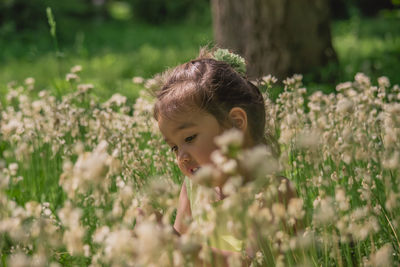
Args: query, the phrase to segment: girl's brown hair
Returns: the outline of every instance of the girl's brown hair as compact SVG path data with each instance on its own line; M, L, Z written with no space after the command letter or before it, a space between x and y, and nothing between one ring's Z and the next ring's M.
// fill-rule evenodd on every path
M264 99L259 89L252 83L233 69L228 63L205 57L190 61L177 67L166 75L162 88L157 94L157 101L154 108L154 116L157 121L160 115L171 118L177 112L192 112L195 108L199 108L213 115L222 126L227 125L228 121L228 114L233 107L238 107L242 108L246 111L248 119L250 135L255 143L262 143L267 144L267 139L270 141L266 134L265 127L266 120Z

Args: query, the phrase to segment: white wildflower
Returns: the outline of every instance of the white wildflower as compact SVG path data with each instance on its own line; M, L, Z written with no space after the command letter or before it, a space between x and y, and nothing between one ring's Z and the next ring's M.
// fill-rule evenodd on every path
M353 102L350 100L346 98L344 98L339 100L336 106L336 111L340 113L347 113L351 111L353 107Z
M265 176L265 175L274 173L280 169L278 161L273 157L271 150L267 146L263 145L259 145L251 149L244 151L240 158L241 163L246 170L252 172L256 178Z
M24 80L26 81L24 81L27 86L27 89L30 91L32 91L34 88L35 83L35 79L33 77L29 77Z
M8 266L13 267L28 267L32 265L31 261L29 257L23 253L19 252L19 253L11 255L8 261Z
M400 153L399 151L395 151L392 156L383 160L382 163L383 167L387 169L395 170L399 168L400 164Z
M275 216L280 219L285 217L286 213L286 211L285 206L281 203L274 203L272 206L272 212L274 215Z
M225 131L222 135L215 137L214 141L218 147L220 147L223 152L227 152L228 147L230 146L239 147L242 145L243 141L243 132L235 128L232 128L232 129Z
M196 172L192 179L196 183L207 186L213 185L215 181L214 181L219 175L219 174L218 170L211 165L204 165L197 171Z
M118 94L113 94L111 98L106 102L105 101L104 106L108 107L113 105L120 106L121 106L125 104L127 100L127 97L120 95L122 94L116 93Z
M373 266L380 267L393 266L392 263L393 265L392 251L393 253L392 245L390 244L386 244L380 248L376 253L371 255L370 260L371 258L371 265Z
M83 243L83 239L85 232L83 228L79 226L76 226L70 230L66 230L64 233L63 238L63 243L66 244L67 250L71 255L76 255L85 253L84 252Z
M380 87L388 88L390 86L390 82L388 78L385 76L380 77L378 79L378 83Z
M305 212L303 209L303 199L297 198L291 198L289 202L288 209L288 215L293 217L296 219L301 219L304 217L305 213Z
M9 164L8 168L11 176L15 176L17 174L18 168L18 164L14 162L14 163Z
M70 70L71 73L78 73L82 71L82 66L80 65L77 65L73 66Z
M369 86L371 85L370 78L363 73L357 73L355 76L355 81L362 85Z
M93 236L93 241L96 243L102 243L110 232L110 228L107 226L103 226L101 227L96 229L96 230Z
M305 129L300 132L296 138L296 145L300 148L310 148L308 149L314 148L314 149L320 146L322 142L322 139L320 131L315 129L309 130L310 129Z
M132 78L132 82L136 84L143 84L145 81L143 77L139 77L137 76Z
M262 77L262 81L266 83L268 85L276 83L278 80L278 79L270 74L269 75Z
M73 73L68 73L66 76L66 81L70 82L71 81L79 81L80 79L80 78L77 74Z
M25 207L28 216L39 217L41 212L42 208L40 204L34 201L30 201L26 203L25 202Z
M148 222L143 222L135 228L136 232L138 236L138 249L140 254L149 256L153 254L158 251L159 251L161 243L160 242L160 230L154 223Z
M156 79L150 79L146 80L144 87L145 85L145 88L150 89L157 85L157 83Z
M320 225L328 224L332 223L334 220L336 212L332 204L332 200L329 198L323 198L325 199L321 199L317 205L319 206L316 213L315 212L314 217L313 219L316 224L322 224Z
M79 84L77 87L78 91L81 93L85 93L94 88L94 85L92 84Z
M227 161L220 166L220 169L226 174L234 174L237 169L237 164L236 160L231 159Z
M138 243L133 237L133 232L127 229L119 229L121 230L116 230L109 233L104 241L104 249L105 257L108 261L113 262L126 263L124 264L131 265L127 262L132 256L136 249L140 250L143 243ZM132 244L137 244L137 246L132 246ZM147 244L143 244L144 246Z
M336 91L341 92L339 91L344 91L351 88L352 86L352 82L343 82L345 83L341 83L336 86Z

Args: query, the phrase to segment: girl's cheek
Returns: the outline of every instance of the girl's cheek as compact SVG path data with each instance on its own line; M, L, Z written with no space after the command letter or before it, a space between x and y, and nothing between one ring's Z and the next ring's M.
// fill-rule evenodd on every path
M186 173L186 170L182 164L177 163L178 166L181 171L184 175L188 175L188 173Z

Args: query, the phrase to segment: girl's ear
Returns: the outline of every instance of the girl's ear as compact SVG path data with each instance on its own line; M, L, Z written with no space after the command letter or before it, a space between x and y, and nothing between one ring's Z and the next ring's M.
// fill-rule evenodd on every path
M247 119L247 115L246 111L242 108L238 107L235 107L231 109L229 113L229 118L230 120L233 124L233 126L243 131L244 133L247 129L248 122Z

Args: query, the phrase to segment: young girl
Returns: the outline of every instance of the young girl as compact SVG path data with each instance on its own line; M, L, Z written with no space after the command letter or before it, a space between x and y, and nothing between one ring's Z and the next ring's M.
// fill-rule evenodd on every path
M249 148L259 144L267 144L265 130L266 117L263 97L259 89L225 62L216 60L209 56L204 56L178 66L168 74L163 86L157 95L157 101L154 110L154 116L158 123L159 128L166 141L176 155L177 163L183 174L187 177L182 185L174 228L180 234L184 234L187 229L185 219L192 216L192 212L196 205L193 198L197 186L189 179L203 166L211 163L210 155L217 147L213 139L220 135L226 130L233 128L239 129L243 133L244 139L243 148ZM241 251L241 242L228 235L225 239L226 245L218 247L230 251ZM221 200L225 197L219 185L215 189Z

